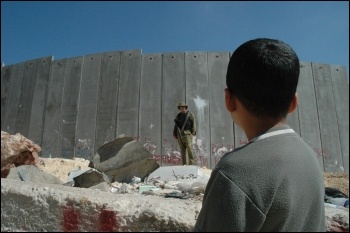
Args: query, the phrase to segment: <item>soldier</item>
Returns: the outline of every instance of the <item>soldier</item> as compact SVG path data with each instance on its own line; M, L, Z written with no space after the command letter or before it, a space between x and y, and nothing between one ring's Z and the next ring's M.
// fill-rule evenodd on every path
M174 120L175 122L173 133L174 138L177 139L181 150L181 153L183 165L189 164L190 165L196 165L196 159L194 153L193 155L192 146L192 139L196 134L196 127L195 118L192 112L187 111L188 107L185 103L181 102L178 106L179 112ZM189 161L186 161L186 148L189 157Z

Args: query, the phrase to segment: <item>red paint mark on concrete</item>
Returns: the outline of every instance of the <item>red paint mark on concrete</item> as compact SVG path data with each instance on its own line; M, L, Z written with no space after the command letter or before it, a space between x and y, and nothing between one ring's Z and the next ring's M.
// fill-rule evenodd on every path
M119 224L117 221L117 219L114 211L110 210L102 209L104 210L101 210L99 218L100 222L100 232L104 232L117 231L118 227L119 229Z
M63 231L66 232L78 232L79 230L80 219L80 215L79 211L75 209L71 206L64 206L63 211Z

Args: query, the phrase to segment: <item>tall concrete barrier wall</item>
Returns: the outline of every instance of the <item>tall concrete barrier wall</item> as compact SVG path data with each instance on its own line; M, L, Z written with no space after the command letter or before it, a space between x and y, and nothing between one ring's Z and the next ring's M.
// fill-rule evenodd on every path
M244 132L234 124L226 110L224 102L224 94L226 71L230 56L230 52L180 52L157 54L142 54L141 50L132 50L101 53L57 60L52 57L45 57L7 66L1 66L1 129L11 134L20 133L42 147L41 157L57 157L71 159L75 157L90 159L100 146L122 135L131 136L144 145L161 166L182 165L179 146L172 135L175 117L178 112L177 103L184 101L189 105L189 110L195 114L198 130L193 147L201 165L212 169L224 153L247 143ZM287 121L291 126L314 150L320 165L325 172L349 172L349 88L345 67L341 66L308 62L301 62L301 72L297 91L300 101L296 111L287 116Z

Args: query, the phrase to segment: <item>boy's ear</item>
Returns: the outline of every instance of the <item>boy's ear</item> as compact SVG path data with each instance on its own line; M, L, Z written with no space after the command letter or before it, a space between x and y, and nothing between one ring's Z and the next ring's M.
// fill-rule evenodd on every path
M234 96L230 92L227 87L225 90L225 102L227 111L232 112L234 112L236 109L234 98Z
M297 107L298 103L298 96L296 92L292 100L292 101L288 110L288 113L291 113L295 111Z

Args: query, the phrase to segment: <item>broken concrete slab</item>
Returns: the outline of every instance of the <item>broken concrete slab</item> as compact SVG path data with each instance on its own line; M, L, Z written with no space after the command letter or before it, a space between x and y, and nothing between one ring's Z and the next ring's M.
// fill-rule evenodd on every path
M104 192L94 189L83 189L58 185L35 184L16 181L10 181L7 179L1 179L1 189L2 193L1 198L1 232L36 232L40 231L59 232L107 232L187 232L191 231L195 223L196 216L201 208L201 202L194 200L183 200L175 198L168 199L154 195L145 195L130 193L119 194ZM30 222L34 224L27 224Z
M74 187L77 187L88 188L99 184L105 182L109 184L110 182L109 178L103 173L98 171L95 169L92 168L77 176L73 178L74 183Z
M181 179L192 178L203 176L202 172L201 172L199 167L194 165L189 165L191 166L170 166L160 167L148 176L148 180L153 179L158 179L164 181L173 181Z
M42 183L51 184L63 184L63 182L58 178L42 171L35 166L33 165L22 165L20 166L11 168L7 178L8 179L20 180L26 182Z
M96 185L89 187L91 189L96 189L106 192L110 192L110 190L111 188L107 182L103 182L101 183L100 183Z
M100 159L99 162L100 163L101 163L113 157L122 149L125 144L134 140L132 137L120 137L120 138L105 144L102 146L98 148L97 153L98 154Z
M73 170L69 172L67 180L67 183L73 181L73 178L78 176L84 173L89 170L91 169L84 169L82 170Z
M128 165L129 166L119 168L114 170L107 171L103 172L109 177L112 182L128 183L132 183L132 178L133 180L134 176L139 177L142 181L146 177L152 172L158 168L159 168L159 164L153 159L148 158L142 160L136 161Z
M122 137L104 145L98 149L98 153L92 159L94 167L98 170L105 173L109 178L111 182L131 183L134 176L139 177L143 179L156 169L159 168L159 164L152 158L152 154L140 143L135 140L130 140L133 138L127 137Z

